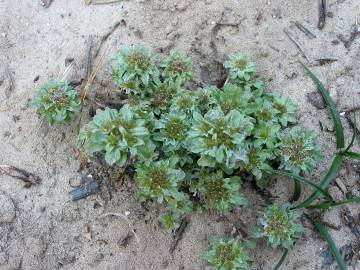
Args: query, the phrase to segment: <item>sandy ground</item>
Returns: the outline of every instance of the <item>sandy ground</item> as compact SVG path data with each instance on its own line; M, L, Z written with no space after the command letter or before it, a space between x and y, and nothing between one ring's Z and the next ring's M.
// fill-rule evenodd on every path
M336 149L331 120L326 109L318 110L307 101L306 94L315 90L314 85L304 74L297 60L304 58L283 32L283 27L290 27L294 21L300 21L315 34L316 38L311 40L295 28L289 28L311 59L333 57L339 60L313 69L337 97L339 110L351 108L354 100L358 106L360 97L360 38L348 49L336 42L338 34L349 35L351 26L360 18L360 2L356 0L328 0L330 15L323 30L317 30L317 1L254 0L142 0L126 1L110 5L86 5L81 1L54 0L49 8L44 8L38 1L20 0L0 1L0 164L13 165L35 173L42 178L41 184L25 190L21 181L0 174L0 270L21 269L165 269L178 270L210 269L201 257L209 236L231 232L240 219L247 231L253 229L265 199L253 193L250 185L245 184L245 192L250 202L250 208L237 210L228 217L232 222L215 214L193 215L183 237L173 254L168 253L172 237L164 231L157 222L160 209L154 205L141 206L136 194L136 186L128 180L122 185L117 184L110 194L103 183L100 193L77 202L70 202L68 193L83 175L90 173L89 168L78 173L79 165L76 155L76 123L51 128L37 117L34 111L27 108L26 103L38 86L47 81L59 77L65 69L65 59L74 58L75 67L70 79L85 78L86 54L90 35L97 41L115 22L123 20L122 24L111 36L104 45L106 63L98 75L91 92L108 93L116 87L112 84L108 62L120 47L140 42L161 54L175 48L192 55L196 69L196 82L205 84L218 79L214 65L233 51L242 51L251 54L258 64L259 71L267 83L267 90L287 95L297 101L300 106L298 117L302 127L319 131L321 147L326 157L324 162L312 176L317 180L326 170ZM283 269L322 269L323 259L322 254L327 245L307 221L303 220L306 231L284 263ZM340 216L344 209L340 207L325 213L323 219L331 226L330 231L338 247L359 242ZM254 259L253 269L272 269L282 254L270 249L261 241L252 255ZM338 175L348 191L360 196L359 163L347 162ZM268 191L280 202L289 199L292 187L290 182L275 178ZM218 53L215 57L210 43L215 23L229 23L239 25L220 27L215 38ZM344 194L335 183L329 190L337 199L344 199ZM124 238L131 233L129 223L139 238L131 237L126 245L122 244ZM116 216L98 217L106 213L128 214L128 221ZM359 215L359 205L347 207L355 218ZM347 140L351 135L351 130L344 118ZM89 115L87 107L83 113L83 124L88 121ZM99 173L99 180L105 184L108 175ZM359 254L354 254L353 266ZM11 80L14 88L8 91ZM329 269L337 269L334 263ZM359 265L348 269L360 269Z

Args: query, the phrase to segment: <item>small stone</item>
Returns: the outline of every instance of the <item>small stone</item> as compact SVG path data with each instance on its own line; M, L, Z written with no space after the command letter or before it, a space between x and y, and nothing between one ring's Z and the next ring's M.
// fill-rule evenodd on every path
M89 241L92 239L92 232L91 228L89 224L86 224L85 227L84 238Z
M318 91L314 91L307 94L307 99L312 105L318 109L324 109L326 106L325 102L321 95Z
M69 181L69 185L74 188L79 187L82 183L82 181L83 183L82 178L78 177L74 178L71 178Z
M333 18L334 16L335 15L331 12L327 12L327 16L330 18Z
M7 223L11 223L15 218L16 213L15 212L15 207L13 202L10 197L6 194L2 192L0 194L0 206L1 204L0 211L0 224Z

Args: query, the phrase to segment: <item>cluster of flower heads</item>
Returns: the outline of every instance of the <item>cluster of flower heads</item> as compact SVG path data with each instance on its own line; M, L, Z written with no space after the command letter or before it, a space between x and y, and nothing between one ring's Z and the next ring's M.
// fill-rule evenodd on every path
M247 55L238 53L232 54L224 65L230 74L222 89L212 86L207 86L193 91L186 89L187 84L192 78L192 60L179 52L174 52L160 61L142 45L122 49L113 63L114 83L127 94L127 103L119 110L111 109L99 110L95 116L79 133L80 146L89 155L102 154L108 164L122 166L130 159L135 161L136 172L135 179L142 197L147 200L153 200L165 205L164 214L159 219L168 231L177 229L182 218L194 211L207 209L224 214L235 208L246 205L247 201L241 192L242 176L252 176L262 188L266 181L265 175L273 169L281 169L296 174L311 172L322 158L314 133L290 126L296 124L295 114L298 108L289 98L264 91L264 83L256 74L256 66ZM294 240L302 234L302 227L295 222L299 214L286 206L273 205L268 207L260 221L260 228L256 233L256 237L266 237L272 247L291 248ZM55 82L42 87L32 102L41 114L52 123L68 120L80 108L80 102L75 91L65 83ZM210 249L206 253L206 259L217 269L250 269L250 262L246 245L238 239L225 238L212 241Z

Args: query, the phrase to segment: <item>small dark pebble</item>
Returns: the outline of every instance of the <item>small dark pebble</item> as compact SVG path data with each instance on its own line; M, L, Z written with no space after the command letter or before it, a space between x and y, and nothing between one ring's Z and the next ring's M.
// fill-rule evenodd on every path
M37 75L34 79L33 82L35 83L39 80L40 76L41 75Z
M332 18L334 17L334 14L331 12L327 12L327 17Z
M323 258L322 265L322 267L330 266L334 261L334 258L330 250L329 249L325 249L327 250L324 250L321 254Z
M334 40L330 43L335 46L336 45L340 44L340 41L336 39L337 40Z
M307 94L307 99L312 105L318 109L324 109L326 106L325 102L321 95L318 91L314 91Z
M13 115L12 119L13 119L14 122L18 122L16 121L20 120L20 116L18 115Z
M74 58L72 57L69 57L65 58L65 66L67 66L71 64L74 60Z
M9 131L5 131L3 135L4 137L8 137L12 135L11 134Z
M344 258L345 262L349 263L347 264L351 263L352 259L354 255L354 251L352 245L350 244L346 245L344 245L344 246L340 248L340 252L341 254Z
M84 79L81 79L77 80L72 80L69 84L70 86L75 87L79 86L83 83Z

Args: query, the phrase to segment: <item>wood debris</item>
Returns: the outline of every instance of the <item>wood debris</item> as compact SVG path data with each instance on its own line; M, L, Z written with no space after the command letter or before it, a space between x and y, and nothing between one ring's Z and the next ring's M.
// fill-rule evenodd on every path
M35 184L39 184L41 182L41 178L38 176L23 169L18 168L14 166L8 165L0 165L0 174L4 174L20 180L24 182L25 182L25 188L28 188Z
M117 3L123 1L121 0L85 0L85 4L88 5L92 4L93 5L99 5L112 4Z
M320 30L324 28L326 20L326 0L319 0L319 16L318 27Z
M311 62L310 58L309 58L302 47L299 43L291 34L287 29L284 29L284 32L288 37L296 46L305 58L309 63Z
M180 226L177 230L174 235L174 238L170 246L169 252L172 254L173 254L178 244L178 243L182 238L186 228L189 222L189 221L188 217L185 217L181 222Z
M312 39L316 38L316 36L302 24L298 21L296 21L295 24L296 27L302 32L310 39Z

